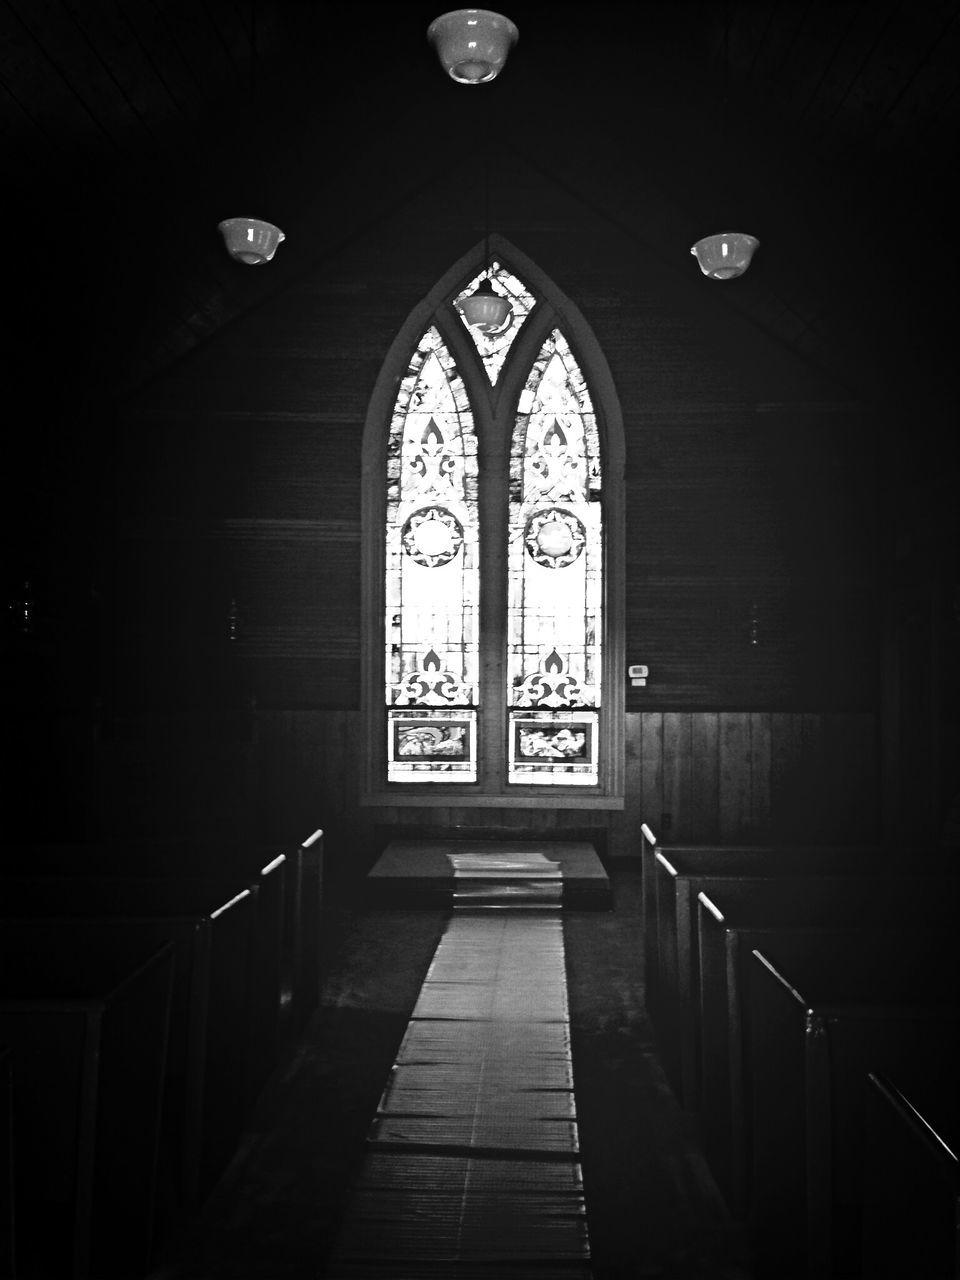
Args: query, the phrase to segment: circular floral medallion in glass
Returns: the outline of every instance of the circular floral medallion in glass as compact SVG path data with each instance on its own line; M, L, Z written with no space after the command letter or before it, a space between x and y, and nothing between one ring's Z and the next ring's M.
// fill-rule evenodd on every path
M403 527L401 538L403 549L416 563L429 568L438 567L449 563L458 553L463 543L463 528L455 516L448 509L438 506L420 508L408 517Z
M527 551L535 562L546 568L561 568L573 563L581 554L586 544L586 528L575 514L558 507L551 507L536 512L528 519L524 534L524 540Z

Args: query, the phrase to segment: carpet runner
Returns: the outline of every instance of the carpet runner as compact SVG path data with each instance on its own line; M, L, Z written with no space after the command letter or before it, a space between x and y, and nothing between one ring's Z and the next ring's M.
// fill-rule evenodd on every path
M454 912L432 960L368 1135L366 1157L326 1274L334 1280L429 1280L484 1280L488 1277L589 1280L591 1272L574 1097L562 923L560 866L535 851L521 855L491 849L450 855Z

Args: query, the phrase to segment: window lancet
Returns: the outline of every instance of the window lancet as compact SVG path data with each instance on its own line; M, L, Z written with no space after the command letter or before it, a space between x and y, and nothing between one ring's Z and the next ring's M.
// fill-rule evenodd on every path
M520 396L511 446L508 573L508 673L511 701L508 781L515 784L594 785L598 782L598 712L601 686L602 562L601 466L596 417L585 380L562 333L555 329L543 344Z
M417 347L397 396L388 443L386 547L386 693L388 708L388 781L432 780L475 781L478 684L478 632L479 578L477 498L477 440L466 388L437 329L430 327Z

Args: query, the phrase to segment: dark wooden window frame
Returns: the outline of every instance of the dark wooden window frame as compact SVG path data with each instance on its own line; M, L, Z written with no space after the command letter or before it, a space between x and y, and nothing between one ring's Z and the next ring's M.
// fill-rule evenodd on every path
M491 389L481 360L451 301L485 263L486 243L478 244L453 267L413 311L390 347L370 402L363 440L362 516L363 617L362 668L365 773L362 802L368 806L618 809L623 807L624 669L624 454L622 420L610 369L590 328L580 312L528 258L497 234L490 234L489 252L527 283L539 301L519 331L495 387ZM447 344L466 383L475 412L481 472L479 507L481 529L507 529L510 444L518 400L531 366L548 334L558 327L563 332L587 380L598 423L603 473L602 494L604 537L604 610L600 736L600 780L597 786L508 784L505 776L507 713L505 698L483 697L478 722L479 772L478 783L387 783L385 759L387 721L384 700L384 553L386 448L397 389L422 333L433 324ZM485 536L481 543L481 690L503 687L506 608L506 540Z

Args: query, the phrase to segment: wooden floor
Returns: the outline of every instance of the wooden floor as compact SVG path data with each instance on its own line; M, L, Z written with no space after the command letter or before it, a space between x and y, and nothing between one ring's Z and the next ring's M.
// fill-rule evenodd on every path
M337 1251L364 1183L369 1134L434 956L451 918L448 909L371 906L360 883L335 886L326 914L327 957L321 1005L301 1040L292 1045L256 1107L241 1152L202 1212L169 1239L153 1273L153 1280L315 1280L339 1275ZM669 1280L750 1280L750 1265L740 1229L730 1220L700 1152L692 1120L679 1109L663 1075L642 1003L642 948L639 873L627 868L610 871L610 911L564 909L562 919L579 1152L594 1280L659 1277ZM541 1263L496 1272L556 1280L572 1274L568 1263ZM388 1265L379 1269L384 1280L402 1280Z

